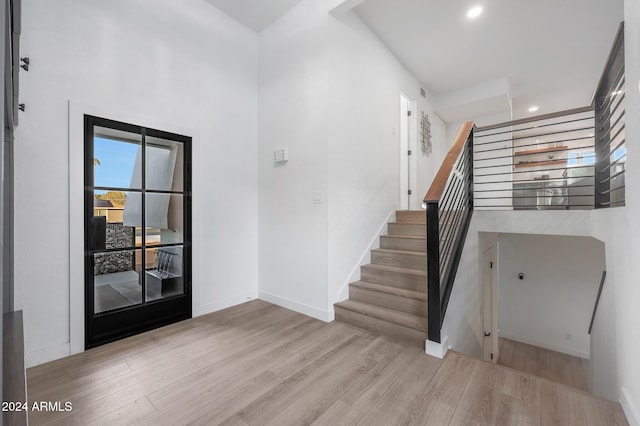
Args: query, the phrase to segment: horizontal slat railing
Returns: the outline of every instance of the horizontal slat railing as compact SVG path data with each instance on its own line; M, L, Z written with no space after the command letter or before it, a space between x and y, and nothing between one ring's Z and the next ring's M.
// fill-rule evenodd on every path
M593 102L595 109L595 151L597 160L595 170L595 208L621 207L625 205L625 182L626 160L625 113L624 23L621 23L612 49L594 96Z
M467 232L473 209L473 122L468 122L463 124L455 140L424 199L426 205L427 227L427 278L428 300L428 339L437 343L441 342L441 329Z
M479 210L589 209L594 208L595 166L596 159L594 139L595 133L593 108L590 106L478 128L474 134L474 209Z

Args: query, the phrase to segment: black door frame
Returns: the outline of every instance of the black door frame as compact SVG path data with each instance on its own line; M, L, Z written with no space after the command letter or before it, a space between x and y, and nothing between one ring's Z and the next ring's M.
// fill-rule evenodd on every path
M191 163L192 138L190 137L84 114L84 239L85 273L84 285L85 293L85 348L87 349L192 317L192 268ZM184 165L183 170L183 241L181 245L183 252L182 272L184 287L183 294L121 308L96 314L94 304L94 251L89 240L90 221L93 216L94 207L94 126L141 134L141 149L143 154L146 146L146 137L150 136L175 141L183 144ZM142 273L145 269L145 247L135 247L135 242L132 251L140 249L142 253ZM129 191L129 188L118 188L117 190ZM142 161L142 173L144 174L144 161Z

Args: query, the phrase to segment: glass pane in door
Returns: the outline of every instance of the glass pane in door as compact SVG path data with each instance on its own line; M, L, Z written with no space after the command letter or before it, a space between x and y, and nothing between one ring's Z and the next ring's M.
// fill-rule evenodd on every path
M142 292L140 266L135 260L141 256L141 250L126 250L94 254L94 299L95 313L100 313L142 303Z
M93 236L104 240L104 247L97 246L91 247L95 250L121 248L129 248L140 247L141 241L136 236L136 228L141 226L141 204L139 198L135 199L130 192L117 191L113 190L95 190L93 193L93 214L92 223L96 226L92 227ZM94 224L101 218L104 223L101 227Z
M183 144L175 141L149 136L146 139L145 156L146 166L145 170L146 188L147 190L183 192L183 154Z
M183 250L182 246L171 246L166 247L147 249L146 254L147 261L145 271L147 301L151 301L173 296L184 294L183 275Z
M147 247L162 244L176 244L184 242L184 219L183 194L146 193L145 198L145 213L146 233L145 242Z
M126 188L140 189L142 185L141 166L141 156L140 149L142 145L141 135L102 127L94 127L93 165L94 181L94 187Z

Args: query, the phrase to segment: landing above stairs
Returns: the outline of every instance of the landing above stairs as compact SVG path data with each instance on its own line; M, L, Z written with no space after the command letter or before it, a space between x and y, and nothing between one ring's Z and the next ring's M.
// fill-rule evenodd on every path
M380 238L380 248L371 250L371 263L361 267L361 279L349 285L350 300L335 304L336 320L423 347L426 338L427 322L426 267L426 214L424 210L410 211L396 211L396 220L388 223L388 233Z

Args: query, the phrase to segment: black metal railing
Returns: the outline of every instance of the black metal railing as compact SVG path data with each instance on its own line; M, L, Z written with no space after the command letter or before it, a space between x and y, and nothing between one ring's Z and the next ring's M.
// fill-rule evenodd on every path
M476 210L498 210L587 209L625 206L625 174L626 166L625 115L624 23L621 23L592 102L590 106L478 128L475 133L474 154L474 202Z
M474 156L474 177L475 209L482 210L592 209L594 205L594 168L596 161L594 139L594 112L590 106L571 110L479 128L475 133Z
M478 128L471 122L464 124L425 197L427 224L428 340L441 344L441 330L472 215L474 210L500 210L587 209L624 206L626 161L625 124L624 24L621 23L605 68L590 106ZM598 299L606 276L603 272Z
M591 334L597 310L601 296L606 277L606 271L603 271L602 273L600 282L592 314L588 330L588 334Z
M621 22L616 38L594 97L596 137L595 142L597 162L595 184L595 202L596 208L618 207L625 205L625 182L626 158L625 127L625 109L624 105L625 93L624 38L624 23Z
M441 342L441 329L462 252L473 210L473 140L474 136L473 123L465 123L447 156L424 200L426 204L427 230L428 339L437 343Z

